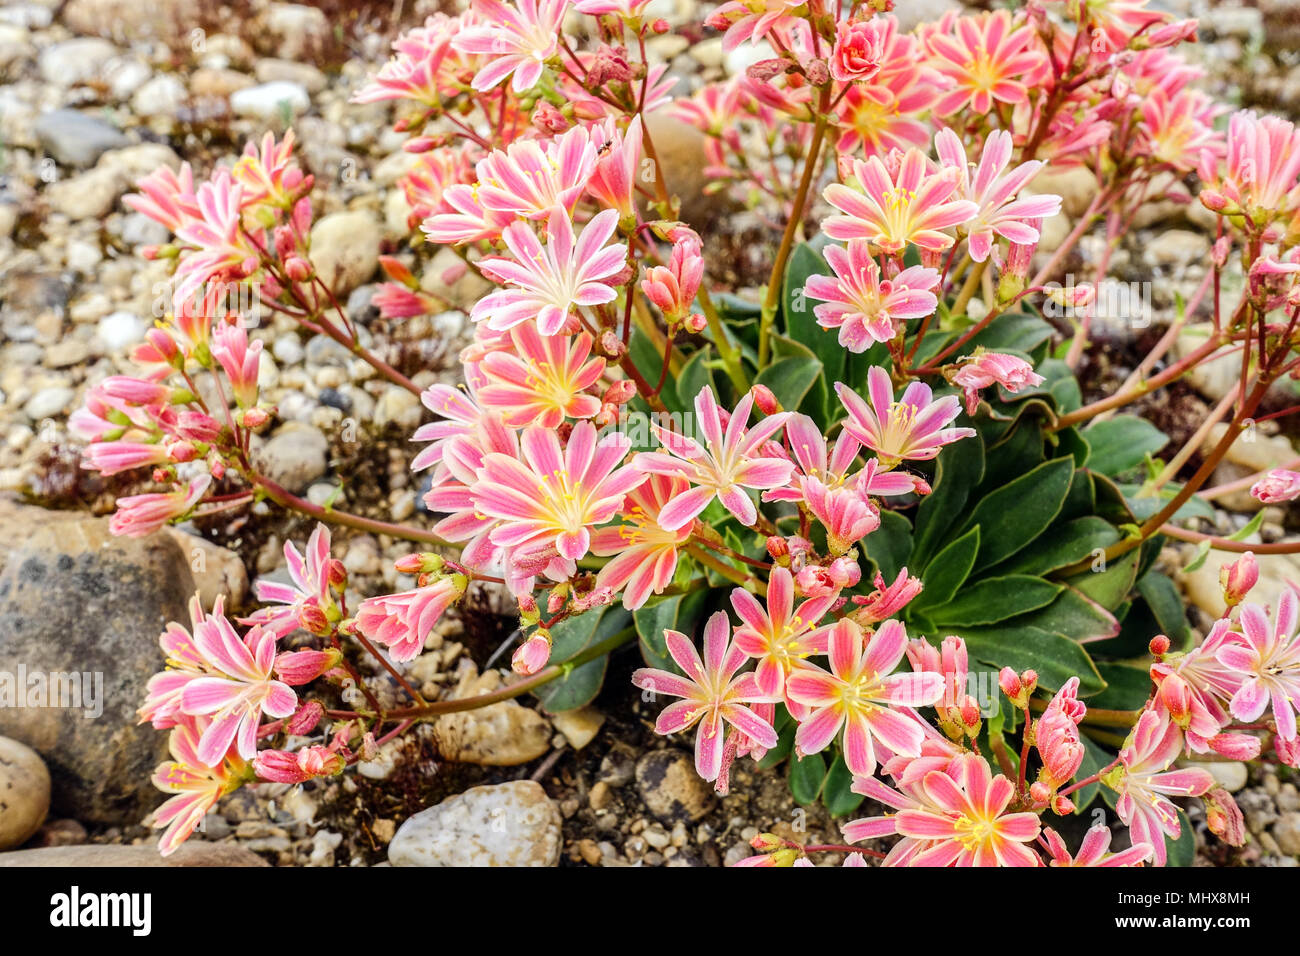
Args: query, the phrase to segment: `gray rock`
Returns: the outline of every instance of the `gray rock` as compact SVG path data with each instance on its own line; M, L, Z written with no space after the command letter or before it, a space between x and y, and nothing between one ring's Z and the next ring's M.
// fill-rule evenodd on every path
M164 664L155 640L169 620L188 621L187 602L195 587L185 557L167 533L141 539L117 538L110 534L107 520L22 506L0 500L0 538L17 545L0 554L0 661L16 682L20 667L27 674L23 706L0 706L0 732L32 747L43 756L52 775L54 812L89 822L136 823L161 800L148 778L166 754L166 735L137 723L136 710L143 700L147 679ZM43 707L36 692L42 687L47 689Z
M301 493L315 480L325 474L327 467L328 442L323 434L316 428L299 423L288 423L280 428L255 454L257 465L268 478L295 494Z
M539 784L532 781L516 781L472 788L410 817L401 825L389 846L389 862L395 866L527 866L542 867L558 865L561 846L561 813Z
M672 748L648 753L638 761L635 773L638 788L648 810L663 822L695 822L708 814L717 800L710 785L699 777L692 760L686 753Z
M62 846L0 853L0 867L57 867L61 868L138 867L262 867L270 865L251 851L231 843L208 843L190 840L168 857L162 857L156 848L151 846L97 845Z
M48 812L50 797L50 776L40 756L28 747L10 738L0 736L0 851L20 846L40 828Z
M91 166L106 151L126 146L129 141L121 131L104 121L73 110L59 109L44 114L36 121L35 132L42 147L60 163L79 168Z

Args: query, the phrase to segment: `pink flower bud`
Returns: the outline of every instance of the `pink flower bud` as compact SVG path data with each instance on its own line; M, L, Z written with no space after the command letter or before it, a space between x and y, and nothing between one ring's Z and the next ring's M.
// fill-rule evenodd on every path
M782 407L774 394L768 386L756 383L751 389L755 404L764 415L774 415L782 412Z
M342 659L341 652L333 648L326 650L304 650L281 653L276 659L275 670L280 679L291 686L298 686L311 682L328 671L338 667Z
M1149 650L1153 657L1159 658L1168 653L1171 646L1170 639L1164 635L1157 635L1150 640L1149 645Z
M629 379L622 379L610 385L602 399L604 404L619 405L624 404L637 394L636 383Z
M312 732L318 725L324 714L324 707L318 701L309 701L301 704L292 716L288 718L284 726L287 733L298 736L303 736Z
M1249 734L1241 733L1222 733L1210 738L1207 742L1209 746L1214 752L1231 760L1248 761L1256 759L1261 751L1261 742L1259 738Z
M1211 832L1231 846L1241 846L1245 843L1246 831L1243 815L1231 794L1222 786L1215 786L1203 795L1207 826Z
M1177 675L1170 673L1161 681L1158 693L1161 701L1174 723L1184 730L1190 725L1192 718L1193 692L1187 682Z
M1252 552L1246 552L1240 559L1222 567L1220 575L1220 581L1223 592L1225 604L1230 608L1239 604L1258 581L1259 571L1257 562Z
M549 660L551 649L550 633L543 628L538 628L528 640L516 650L512 658L512 669L517 673L523 676L531 676L544 668Z

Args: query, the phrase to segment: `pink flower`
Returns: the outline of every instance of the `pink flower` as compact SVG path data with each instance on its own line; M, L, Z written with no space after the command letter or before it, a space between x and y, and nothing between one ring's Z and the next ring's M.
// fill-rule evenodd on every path
M602 203L618 212L622 220L635 222L635 187L642 149L642 116L638 113L628 125L626 132L619 132L612 119L592 128L593 139L597 136L605 141L600 145L608 147L601 152L598 147L599 158L587 183L587 192Z
M394 55L350 101L354 103L370 103L396 99L409 99L428 107L440 108L442 98L454 96L458 92L457 77L473 58L463 56L451 46L451 41L465 26L477 24L474 14L466 13L454 18L437 13L427 19L424 25L404 33L393 43Z
M831 561L829 565L806 565L795 576L795 581L798 591L810 598L838 598L839 592L845 588L855 587L861 578L861 570L856 561L848 557L840 557Z
M165 164L136 183L141 192L124 197L123 203L166 227L171 233L178 233L183 225L202 217L194 190L192 170L189 163L182 163L178 174Z
M853 239L846 248L833 245L826 246L825 257L836 276L810 275L805 288L806 296L823 301L813 309L820 326L830 329L839 328L839 343L853 353L863 352L874 343L891 341L902 329L904 320L926 317L936 310L937 298L933 291L940 278L937 270L921 266L908 267L892 279L881 280L879 267L871 256L871 243L864 239Z
M909 148L893 171L877 156L852 161L852 171L860 189L840 183L829 184L822 193L827 202L844 214L830 217L822 223L823 231L831 238L840 240L867 239L886 254L900 254L909 243L931 251L941 251L952 245L954 238L940 230L964 223L976 214L978 207L967 199L952 197L960 177L956 170L942 169L932 172L926 157L919 149Z
M952 375L951 381L964 389L967 414L973 416L979 401L979 390L998 384L1014 394L1026 387L1036 386L1044 381L1043 377L1033 372L1031 365L1023 359L1002 353L989 352L976 355Z
M1171 771L1167 769L1183 749L1182 734L1174 723L1163 720L1154 710L1143 712L1120 754L1121 765L1102 779L1119 794L1115 805L1118 816L1130 828L1134 845L1141 842L1151 845L1154 864L1162 867L1168 859L1164 835L1176 840L1182 832L1176 808L1167 796L1199 796L1214 786L1214 779L1206 770L1198 768Z
M863 20L845 19L839 22L836 29L836 37L829 63L831 76L840 82L869 81L879 73L888 51L888 43L892 29L892 20L871 18Z
M1071 856L1062 838L1053 829L1045 828L1043 832L1052 861L1050 865L1060 867L1125 867L1140 866L1152 855L1152 845L1147 843L1138 843L1117 853L1108 852L1112 836L1108 826L1101 824L1088 829L1076 855Z
M334 606L330 593L330 556L331 538L328 526L318 522L307 543L304 554L300 554L291 541L286 541L283 550L291 585L260 578L254 586L258 602L282 605L278 607L259 608L241 623L263 626L281 638L304 624L304 610L308 609L308 621L325 614Z
M1010 13L1004 9L991 13L958 17L952 22L952 32L935 30L926 40L933 57L932 64L944 77L940 85L946 91L932 107L936 115L948 116L963 110L980 115L991 113L997 103L1015 105L1028 100L1027 84L1046 69L1048 62L1045 53L1033 47L1034 30L1021 18L1014 24Z
M557 53L563 20L568 7L568 0L517 0L517 5L491 0L474 0L473 10L481 21L456 34L451 41L454 48L463 52L484 55L486 64L474 75L472 83L474 90L483 91L492 89L513 73L512 89L516 93L523 93L535 86L541 77L546 61Z
M991 133L985 143L978 167L969 165L960 139L952 130L944 128L935 136L936 150L944 166L961 171L956 193L972 202L978 207L973 217L964 227L967 232L971 258L979 263L985 261L991 252L994 234L1020 245L1036 244L1040 238L1038 229L1026 222L1051 217L1060 212L1061 198L1053 195L1028 196L1017 200L1018 194L1044 164L1040 161L1024 162L1009 172L1004 172L1010 162L1014 147L1010 133L999 129Z
M547 227L548 244L543 248L528 223L516 222L507 227L502 236L514 258L486 257L478 263L487 276L513 287L488 294L475 304L470 315L474 321L486 320L489 329L504 330L534 319L542 335L556 335L576 307L597 305L617 299L616 289L607 282L624 268L626 251L620 245L605 246L617 224L618 212L608 209L590 220L575 244L572 226L566 214L558 208L551 213Z
M82 451L82 467L96 471L106 477L139 467L172 464L172 456L164 445L118 440L91 444Z
M862 538L880 526L880 514L867 496L853 486L829 486L812 477L801 477L800 482L804 502L810 514L825 528L827 535L827 549L832 556L838 557L844 554Z
M274 632L255 626L241 639L225 616L214 614L195 627L193 645L206 673L189 681L182 690L180 705L183 712L195 716L212 716L198 743L197 754L208 766L216 766L233 744L243 759L250 760L256 755L257 730L262 717L283 718L292 714L297 704L297 695L289 686L273 677L277 637Z
M694 403L698 425L706 445L654 423L651 428L668 453L642 453L634 456L633 467L647 472L685 478L694 486L665 504L659 515L660 525L666 530L673 531L688 525L716 498L745 525L752 525L757 519L757 509L744 488L767 489L783 485L789 478L794 465L780 459L760 456L761 448L786 422L789 413L768 416L751 430L745 431L754 400L752 393L747 393L740 401L725 427L711 387L705 387L697 396Z
M206 734L207 722L202 719L187 718L175 727L169 738L169 748L172 758L157 767L151 782L160 790L174 795L154 812L151 819L153 828L166 828L159 842L161 856L167 856L174 852L200 824L206 814L222 796L238 788L242 781L243 763L235 754L220 753L215 761L209 761L199 755L200 738Z
M746 40L757 44L775 28L792 20L794 11L805 4L805 0L751 0L744 2L729 0L718 7L705 23L711 27L726 31L723 38L723 50L730 52Z
M847 618L833 625L828 637L830 673L810 664L795 669L786 680L786 692L790 699L811 709L796 731L795 750L800 757L823 750L842 728L845 761L852 774L866 776L873 774L877 763L875 741L897 754L918 756L924 734L920 723L892 708L934 704L943 694L943 677L935 673L893 673L905 654L907 635L901 622L887 621L867 639L861 627Z
M756 686L763 695L778 698L784 694L786 678L793 669L812 655L826 653L829 628L818 628L818 623L834 602L834 597L811 598L794 610L794 581L790 570L778 566L773 568L769 579L766 610L753 595L741 588L732 589L731 604L743 623L735 632L735 645L758 662L755 677Z
M651 474L643 484L628 493L621 516L629 522L597 529L592 533L591 552L597 556L613 556L597 573L597 586L623 590L623 605L632 611L643 606L651 594L661 593L671 582L677 566L677 553L691 536L690 524L671 532L664 529L659 524L660 511L667 502L687 490L687 482L683 478Z
M1274 624L1270 631L1264 608L1256 604L1242 605L1239 619L1244 644L1226 644L1217 651L1217 661L1244 678L1230 701L1231 714L1243 723L1259 720L1270 702L1278 736L1285 740L1297 738L1296 708L1300 698L1300 641L1296 634L1299 611L1296 591L1288 585L1279 598Z
M945 428L959 413L962 405L956 396L946 396L934 401L930 387L919 381L911 383L897 402L893 401L893 387L888 373L878 365L868 371L869 404L848 387L837 381L835 389L848 413L844 426L850 435L877 453L883 465L892 466L903 460L927 460L937 456L943 445L976 434L972 428Z
M199 188L196 197L198 217L181 225L176 231L177 237L196 248L181 256L175 275L179 281L173 295L173 302L178 311L186 299L194 298L204 284L214 280L239 281L257 270L258 259L255 251L241 230L243 205L242 187L234 182L227 170L220 170Z
M1251 487L1250 492L1252 496L1266 504L1274 504L1293 500L1300 496L1300 473L1284 469L1273 469Z
M1235 742L1218 738L1232 735L1220 735L1219 730L1231 722L1225 706L1241 687L1244 677L1219 661L1218 654L1221 649L1242 643L1242 637L1231 629L1231 621L1217 620L1201 645L1184 654L1166 655L1151 666L1151 676L1158 689L1156 705L1186 732L1186 744L1194 752L1202 753L1209 749L1219 752L1222 746L1235 746ZM1170 711L1170 703L1180 701L1178 717ZM1176 687L1168 691L1164 686L1172 681Z
M1015 787L1005 776L993 777L986 762L977 755L969 754L954 760L947 772L934 770L925 774L919 785L932 808L901 809L896 818L897 831L907 837L932 842L909 861L914 866L1011 866L1034 867L1040 862L1036 854L1024 845L1036 839L1040 829L1039 817L1032 812L1005 813L1015 793Z
M925 638L914 638L908 644L906 654L914 672L938 673L943 679L943 694L935 705L940 725L945 732L956 739L967 733L978 733L980 710L978 702L967 691L969 673L968 654L965 643L960 637L947 636L937 648Z
M1291 208L1285 196L1296 186L1300 170L1300 133L1291 122L1272 115L1258 117L1253 111L1238 111L1229 118L1227 137L1227 162L1223 177L1218 174L1216 153L1208 150L1201 159L1200 177L1207 185L1200 195L1203 204L1214 211L1229 214L1243 214L1258 228L1270 223L1281 213Z
M213 329L211 354L220 363L228 378L236 401L241 408L251 408L257 404L259 364L263 343L256 340L250 343L244 328L240 325L224 323Z
M670 654L686 677L662 670L643 668L633 674L633 684L643 690L683 698L665 708L657 718L655 730L661 734L681 733L698 724L695 749L697 772L706 780L716 780L722 770L725 740L724 721L765 748L776 747L777 735L770 723L756 715L746 704L769 701L770 697L759 692L753 673L736 674L748 659L743 651L728 640L731 629L725 612L719 610L709 618L704 629L704 656L702 661L691 639L674 630L665 630L664 637Z
M598 147L602 134L599 127L587 128L576 126L548 143L535 140L516 140L505 149L492 152L476 165L477 186L471 187L485 209L531 220L546 220L558 208L571 215L588 186L598 161ZM450 203L452 189L444 194Z
M404 592L367 599L358 606L355 624L363 635L388 647L393 661L408 662L419 655L427 638L444 612L463 595L468 583L466 575L452 574L441 578L427 586Z
M116 500L117 509L110 520L110 530L112 534L134 537L144 537L158 530L169 522L187 516L203 498L211 483L211 475L204 474L192 479L186 487L170 493L154 493L123 497Z
M422 425L412 435L412 441L427 441L432 443L417 454L411 465L412 471L421 471L441 461L447 446L465 440L473 441L485 414L478 405L474 393L468 389L460 389L444 384L435 384L426 389L421 396L422 404L442 420Z
M345 769L346 761L342 755L322 745L312 745L295 752L279 750L264 750L259 752L253 763L254 771L259 779L276 783L297 784L320 777L337 775Z
M338 667L342 659L342 653L336 649L332 648L328 650L308 649L282 653L276 658L275 673L280 679L291 686L300 686L311 682L329 671Z
M922 591L921 579L909 575L907 567L903 567L892 584L887 585L882 575L878 571L873 582L876 590L864 597L855 598L855 602L861 607L855 614L855 618L865 624L873 623L887 619L897 613Z
M1086 712L1086 707L1077 699L1078 677L1071 677L1053 698L1035 725L1035 743L1043 762L1038 779L1053 791L1074 777L1081 765L1085 752L1077 727Z
M576 424L563 451L554 431L535 425L525 430L520 441L523 461L498 453L486 454L472 491L479 511L502 522L490 533L493 544L526 553L554 547L564 561L575 561L588 554L592 527L607 522L622 508L626 494L644 481L646 476L632 466L617 467L630 446L627 437L613 432L597 442L595 426L585 420Z
M668 266L655 266L648 268L641 282L641 290L650 301L661 310L670 327L674 327L690 318L696 295L703 277L704 265L699 237L693 234L689 234L675 242Z
M478 399L483 406L499 412L505 424L515 428L535 424L555 429L567 418L591 418L601 410L600 398L587 392L605 372L605 359L592 356L592 337L585 331L574 337L559 335L543 336L532 322L525 322L510 329L509 338L515 349L490 351L478 365L487 382L478 389Z
M186 721L181 708L181 696L185 686L192 678L208 672L207 666L195 647L191 631L175 621L168 623L159 638L159 643L166 659L166 670L151 677L147 684L146 700L137 712L141 722L149 721L156 729L165 729ZM192 629L196 629L206 621L207 617L197 594L188 602ZM214 602L213 615L220 618L224 612L223 598L218 596Z

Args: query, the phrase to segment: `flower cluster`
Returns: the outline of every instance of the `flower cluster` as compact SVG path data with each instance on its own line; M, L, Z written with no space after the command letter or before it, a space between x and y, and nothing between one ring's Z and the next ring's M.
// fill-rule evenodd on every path
M222 795L248 781L294 784L341 772L414 724L468 703L425 699L403 674L471 588L490 588L518 614L517 685L482 704L562 678L620 644L652 614L606 634L604 623L674 609L642 642L653 663L632 676L647 702L675 698L656 715L661 734L694 733L697 771L725 792L736 760L788 748L794 760L840 761L856 792L888 810L844 825L849 843L892 837L886 865L1130 865L1163 861L1181 826L1173 798L1204 797L1212 829L1236 840L1233 802L1204 771L1175 763L1200 754L1252 760L1268 734L1283 763L1300 760L1295 704L1300 687L1297 595L1287 591L1273 615L1244 600L1256 577L1246 557L1224 573L1228 615L1194 648L1152 641L1151 689L1111 765L1083 771L1095 718L1080 680L1002 667L1003 712L995 719L972 688L971 662L1007 663L926 616L956 606L967 574L1012 556L976 542L949 594L929 593L934 552L913 573L888 557L908 508L954 525L981 475L956 498L931 493L949 458L982 443L981 426L1012 448L1038 435L1004 411L1009 401L1041 411L1052 447L1088 460L1088 442L1056 434L1111 406L1078 408L1060 383L1087 344L1093 284L1056 296L1072 310L1065 359L1049 370L1044 341L992 335L995 321L1029 308L1078 234L1035 271L1037 248L1062 199L1033 188L1041 170L1083 165L1109 177L1085 217L1118 228L1154 192L1200 176L1199 201L1222 217L1216 269L1238 245L1250 264L1247 296L1199 358L1259 346L1257 395L1242 381L1242 421L1275 379L1298 368L1289 355L1300 310L1300 134L1286 121L1239 112L1217 133L1218 109L1174 50L1195 28L1133 2L1065 5L1035 0L1016 10L953 13L905 32L878 4L835 6L779 0L721 3L707 20L727 48L766 42L776 55L680 99L644 41L668 28L638 0L474 0L468 11L435 15L394 42L394 56L354 95L354 103L390 103L412 161L399 183L415 242L380 259L387 279L373 299L385 321L401 322L443 309L432 289L471 273L491 287L466 309L473 337L458 355L463 383L418 386L369 347L311 258L312 180L295 164L293 132L265 139L197 185L189 165L148 175L127 204L167 227L175 242L149 251L175 268L171 310L134 353L142 373L98 382L72 420L86 466L108 476L142 468L160 489L119 498L113 531L144 536L166 523L266 501L319 519L457 552L413 551L395 565L414 585L396 592L352 596L324 525L285 552L290 582L258 582L259 610L232 624L221 603L162 634L167 669L152 679L140 717L172 733L172 756L155 781L172 796L156 817L169 853ZM278 411L262 401L259 308L337 341L385 380L418 396L431 417L412 434L432 527L407 527L306 502L265 475L253 450ZM647 117L661 109L703 131L710 188L758 209L782 229L760 305L718 295L726 268L665 179ZM1073 813L1080 790L1106 785L1132 845L1110 854L1110 831L1092 830L1074 856L1045 817ZM352 661L365 653L410 699L386 708ZM1251 489L1265 503L1300 497L1300 474L1277 469ZM1185 495L1113 547L1118 558L1172 520ZM800 852L765 834L753 865L800 862ZM583 649L559 658L559 634L591 623ZM792 253L820 198L819 237ZM451 249L456 266L431 272L434 246ZM698 592L713 603L695 619L680 609Z

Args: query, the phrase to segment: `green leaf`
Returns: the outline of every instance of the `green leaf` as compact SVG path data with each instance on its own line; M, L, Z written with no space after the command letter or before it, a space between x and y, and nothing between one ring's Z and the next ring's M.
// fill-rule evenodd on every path
M1061 634L1077 642L1083 643L1108 639L1117 635L1120 629L1117 619L1105 609L1073 588L1066 588L1050 606L1017 619L1016 624L1035 627Z
M860 541L866 557L874 563L878 571L888 582L892 582L907 563L912 550L911 526L905 517L893 511L882 510L880 526Z
M822 363L814 357L805 357L797 356L780 359L761 371L755 380L755 384L764 385L771 389L781 406L788 410L795 410L799 408L805 397L822 376Z
M824 780L822 795L823 802L832 817L837 818L853 813L864 800L864 796L852 791L853 775L848 769L842 755L837 755Z
M1182 637L1187 629L1186 610L1177 586L1172 579L1162 573L1153 571L1143 576L1137 584L1137 591L1146 602L1163 633L1176 641Z
M1086 597L1109 609L1117 608L1131 593L1137 574L1140 555L1138 550L1133 550L1110 563L1104 571L1086 571L1068 579L1067 583Z
M983 346L986 350L1002 352L1010 350L1028 353L1053 336L1053 328L1042 319L1025 313L1007 313L995 319L991 324L971 338L963 349L964 354L971 354L976 347Z
M552 641L551 663L562 664L579 654L592 644L603 640L630 626L632 622L631 614L619 606L590 611L560 622L551 629ZM608 655L603 655L574 669L566 675L537 688L533 692L547 711L552 713L581 707L593 700L601 688L608 662Z
M703 612L709 593L708 589L701 589L685 594L653 599L632 613L639 639L642 655L648 665L675 672L681 672L668 653L663 632L669 628L692 636L697 623Z
M1104 549L1120 540L1120 533L1105 519L1090 514L1054 527L1014 557L1004 569L1009 573L1022 573L1043 575L1087 559L1099 549Z
M1129 711L1141 709L1148 699L1152 683L1148 669L1125 664L1117 663L1097 662L1097 669L1108 686L1101 692L1088 700L1089 707L1107 710L1122 710Z
M1122 484L1118 486L1134 516L1139 521L1144 521L1153 516L1165 506L1180 490L1181 486L1171 483L1161 488L1158 494L1142 494L1142 486L1134 484ZM1217 514L1209 504L1194 495L1181 505L1170 520L1179 521L1195 517L1217 520Z
M707 363L713 361L714 353L712 345L707 345L694 353L683 366L678 377L676 389L680 405L686 409L692 408L696 396L707 387L713 388L716 396L717 392L712 370Z
M1043 464L987 495L976 505L965 527L981 527L981 546L974 570L990 566L1019 551L1045 530L1059 512L1068 490L1074 470L1073 458L1063 457Z
M574 669L570 673L536 689L534 693L548 713L553 713L580 708L590 703L598 694L603 683L609 659L607 655L603 655Z
M971 492L982 481L984 470L984 450L982 438L978 435L946 445L936 458L936 471L931 494L925 497L918 507L916 515L916 535L912 560L918 573L941 545L945 533L959 520Z
M965 588L957 598L945 604L926 611L927 616L941 628L949 625L972 626L991 624L1041 608L1052 602L1061 591L1063 586L1045 581L1041 578L1025 575L1010 575L1001 577L985 579Z
M801 760L791 760L789 768L789 784L792 795L797 803L804 805L814 804L820 795L827 771L826 764L820 753L808 755Z
M1177 813L1180 826L1180 835L1176 841L1165 836L1167 859L1167 867L1192 867L1195 862L1195 838L1190 821L1185 811L1181 808L1177 808Z
M930 562L922 576L923 589L914 602L918 610L944 604L951 600L969 575L979 548L980 530L977 526L948 545Z
M809 277L815 275L830 275L832 271L826 262L823 253L808 243L802 243L794 249L787 266L783 282L783 312L787 334L790 338L807 346L821 362L825 372L819 388L820 419L824 421L829 414L834 395L830 390L830 383L844 380L847 351L839 344L837 331L818 326L814 312L816 300L808 300L803 291Z
M1077 782L1099 773L1114 758L1086 735L1081 737L1084 748L1084 756L1079 769L1073 780ZM1099 782L1093 782L1077 790L1071 797L1075 805L1074 814L1081 814L1095 799L1100 789Z
M1103 689L1104 683L1087 653L1079 644L1060 634L1037 627L1024 625L954 628L953 632L965 639L970 655L994 668L1009 666L1018 672L1031 668L1038 673L1040 686L1049 691L1057 690L1072 677L1080 677L1080 695L1095 694Z
M1168 443L1168 436L1147 421L1134 415L1118 415L1110 419L1092 424L1082 432L1092 449L1087 465L1092 470L1113 477L1135 468L1143 462L1148 454L1155 454Z

